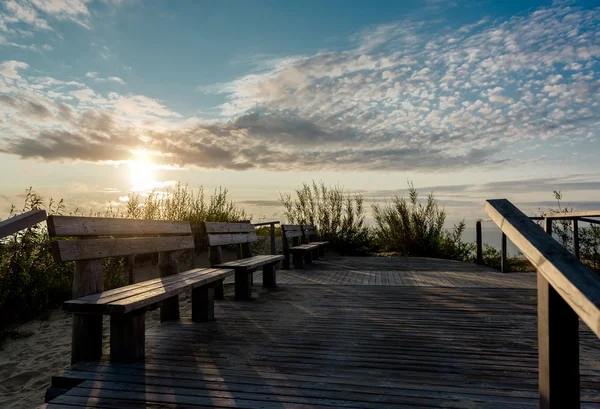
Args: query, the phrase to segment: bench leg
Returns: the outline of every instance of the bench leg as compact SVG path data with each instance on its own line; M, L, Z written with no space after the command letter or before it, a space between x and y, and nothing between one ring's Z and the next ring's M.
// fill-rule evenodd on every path
M145 311L122 314L110 315L110 360L114 362L130 362L143 359L145 355Z
M290 269L290 254L291 253L287 252L285 253L284 254L284 259L282 263L282 269L286 270Z
M318 251L320 257L324 257L325 255L325 246L319 246Z
M313 258L312 256L313 252L309 250L310 251L306 251L304 256L305 258L305 263L308 264L312 264Z
M216 281L214 287L214 299L223 300L224 298L224 278L220 280Z
M74 313L72 319L72 339L71 362L73 364L82 361L95 361L100 359L102 355L102 333L103 329L102 320L102 315L94 314L82 314Z
M251 299L252 290L251 279L252 274L246 270L244 271L235 271L235 300L247 300Z
M214 284L212 284L192 289L192 321L197 322L205 322L214 320Z
M304 267L304 258L302 253L300 252L294 252L293 255L293 260L294 268L299 269L303 269Z
M318 248L312 251L312 256L314 260L319 260L320 256L319 254L319 250Z
M276 264L269 264L263 266L263 287L270 288L276 288Z
M161 322L175 320L179 320L180 316L179 305L179 295L177 295L164 300L160 309L160 318Z

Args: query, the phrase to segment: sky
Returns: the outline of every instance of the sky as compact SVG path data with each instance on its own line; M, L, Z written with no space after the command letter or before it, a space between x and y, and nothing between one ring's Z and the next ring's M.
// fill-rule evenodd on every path
M508 198L529 215L554 205L552 190L562 190L566 204L581 210L600 209L599 125L600 121L600 7L597 2L481 1L317 1L3 0L0 6L0 213L4 218L12 202L18 205L29 186L47 198L64 198L68 208L91 209L124 206L128 192L165 191L178 182L210 191L221 185L258 220L280 218L282 209L277 198L305 181L324 181L363 195L367 203L384 203L396 195L405 196L408 180L424 194L432 191L447 210L449 224L464 218L470 226L483 212L486 198Z

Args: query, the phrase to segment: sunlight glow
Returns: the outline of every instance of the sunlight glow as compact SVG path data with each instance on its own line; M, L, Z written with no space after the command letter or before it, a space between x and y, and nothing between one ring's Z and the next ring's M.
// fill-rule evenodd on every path
M155 166L151 161L148 152L144 150L137 150L133 152L136 158L129 162L130 172L130 180L132 184L131 191L138 192L150 192L156 187L157 183L154 173Z

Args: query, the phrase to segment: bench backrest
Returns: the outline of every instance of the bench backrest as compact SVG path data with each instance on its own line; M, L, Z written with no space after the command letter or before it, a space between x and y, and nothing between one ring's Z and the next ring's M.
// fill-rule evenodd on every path
M289 240L291 239L291 246L295 246L299 244L303 236L302 225L281 225L282 233L282 245L284 253L286 253L290 246Z
M178 263L173 255L173 251L194 249L194 243L189 222L181 222L69 216L50 216L47 221L49 237L72 237L76 240L59 240L52 243L53 255L56 261L74 261L73 297L76 298L104 291L103 268L102 258L125 256L159 252L159 276L164 277L178 273ZM134 284L135 278L130 274L129 283Z
M194 243L189 222L145 220L67 216L50 216L47 221L49 237L73 237L80 240L62 240L53 242L53 254L56 261L76 261L98 259L109 257L193 249Z
M248 222L239 222L235 223L223 222L203 222L201 231L206 237L206 242L209 247L217 246L243 244L257 241L257 237L255 227Z
M317 236L317 234L316 227L313 225L302 225L303 234L306 239L307 242L309 242L311 236Z

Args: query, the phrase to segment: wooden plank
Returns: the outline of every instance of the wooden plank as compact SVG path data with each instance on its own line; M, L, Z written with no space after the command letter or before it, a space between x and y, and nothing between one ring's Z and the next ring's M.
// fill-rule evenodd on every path
M196 276L188 276L182 280L166 285L157 287L140 293L115 300L108 303L100 303L96 304L92 303L87 304L67 301L64 304L65 309L72 311L79 311L91 313L106 314L120 314L127 313L152 306L170 297L219 280L234 274L234 270L218 269L206 274L200 274Z
M219 268L242 268L251 269L261 267L268 264L273 264L279 262L285 258L281 255L277 255L273 256L267 255L263 255L259 256L255 256L250 258L219 264L213 266Z
M280 224L280 221L271 221L267 222L254 223L252 224L256 227L258 226L262 226L271 225Z
M71 363L89 360L96 360L100 358L102 354L102 340L103 326L102 317L75 313L72 318ZM103 292L104 290L103 267L102 259L90 259L88 260L76 261L74 267L74 274L72 286L72 295L74 299ZM92 238L80 238L73 242L84 244L94 239Z
M31 227L47 219L47 215L45 210L32 210L10 218L0 222L0 239L4 238L20 231Z
M593 210L591 211L579 211L575 212L549 213L543 215L544 218L556 219L560 219L564 220L567 219L571 219L581 217L600 217L600 210Z
M488 214L507 236L521 251L576 313L590 328L600 338L600 277L582 263L555 240L544 232L540 227L528 218L506 199L487 200L485 208Z
M252 233L230 234L211 234L207 235L208 246L216 246L237 244L248 243L257 241L257 236L254 232Z
M159 277L164 278L176 275L179 273L179 263L172 251L163 251L159 253ZM180 318L179 303L179 294L174 294L173 296L163 299L160 311L160 318L161 322L172 320L177 320Z
M192 236L171 236L167 237L154 237L110 238L92 239L83 241L75 240L64 240L53 242L53 254L56 261L67 261L93 259L98 259L107 257L122 256L134 254L142 254L159 252L164 251L172 251L190 249L194 248L194 240Z
M85 217L73 216L50 216L48 219L48 232L51 237L92 236L121 236L158 235L182 235L191 234L191 230L189 222L180 221L144 220L113 218Z
M580 259L580 253L579 236L579 232L578 221L579 220L576 219L572 220L573 240L573 254L574 254L576 258Z
M251 233L255 232L255 228L253 224L247 223L243 223L237 222L233 223L221 222L204 222L203 225L205 234L222 233Z
M480 265L484 264L483 263L482 251L483 251L482 229L482 224L481 220L477 220L476 223L476 263Z

